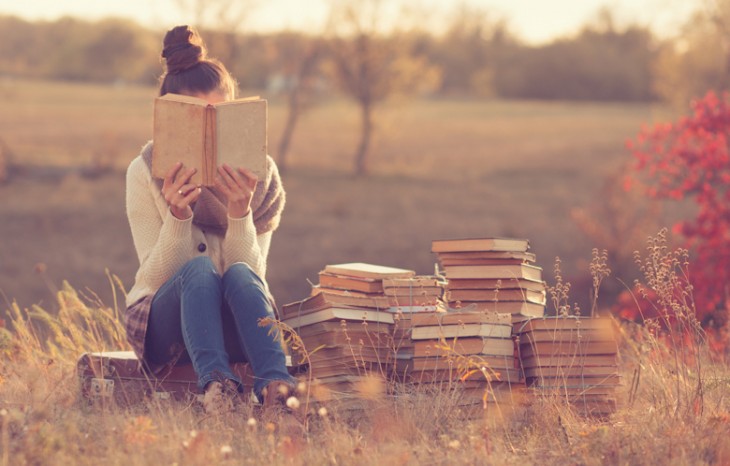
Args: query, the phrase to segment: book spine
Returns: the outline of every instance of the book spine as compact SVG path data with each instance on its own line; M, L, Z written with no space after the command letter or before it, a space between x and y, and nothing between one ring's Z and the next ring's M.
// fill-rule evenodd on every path
M217 143L216 130L217 126L216 121L216 111L214 106L208 105L205 112L205 152L202 166L203 168L202 179L202 183L207 186L213 185L215 180L216 166Z

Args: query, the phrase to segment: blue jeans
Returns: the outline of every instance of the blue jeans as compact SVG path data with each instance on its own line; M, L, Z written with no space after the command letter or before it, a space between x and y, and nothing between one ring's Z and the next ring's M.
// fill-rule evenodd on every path
M278 339L278 332L270 326L259 327L259 319L274 316L273 308L262 281L246 263L233 263L221 278L209 257L199 256L189 261L157 291L152 302L146 340L146 352L151 362L162 365L170 363L174 357L180 357L176 364L191 362L198 378L198 386L203 390L210 381L231 379L240 386L241 382L230 370L230 362L248 362L253 370L255 394L261 399L261 390L271 381L279 379L293 384L295 379L286 370L285 355Z

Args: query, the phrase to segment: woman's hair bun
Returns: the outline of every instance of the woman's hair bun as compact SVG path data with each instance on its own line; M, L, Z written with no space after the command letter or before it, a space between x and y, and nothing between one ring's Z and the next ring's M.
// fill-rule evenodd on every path
M177 26L166 33L163 42L162 56L165 60L167 72L174 74L188 69L196 65L200 62L206 59L207 52L201 37L195 29L189 26Z

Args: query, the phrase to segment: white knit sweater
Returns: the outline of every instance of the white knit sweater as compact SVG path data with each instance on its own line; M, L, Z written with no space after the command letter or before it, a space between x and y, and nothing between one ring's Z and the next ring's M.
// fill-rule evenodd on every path
M134 283L127 296L126 302L128 306L142 298L153 294L183 265L196 256L209 255L221 275L232 263L245 262L265 281L266 265L272 231L257 236L252 215L241 218L228 218L228 227L225 237L205 233L192 223L192 218L180 220L173 216L158 186L154 181L148 168L142 157L138 156L129 165L126 177L126 211L140 265Z

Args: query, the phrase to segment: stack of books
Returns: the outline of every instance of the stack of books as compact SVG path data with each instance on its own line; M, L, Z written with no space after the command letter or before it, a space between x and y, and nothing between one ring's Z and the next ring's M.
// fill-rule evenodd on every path
M438 305L442 298L444 291L445 282L437 276L414 276L407 278L392 278L383 280L383 290L385 295L394 298L399 307L409 308L425 306L433 306Z
M394 380L401 381L407 381L412 364L413 352L413 342L411 338L412 316L419 313L428 312L445 312L446 308L442 300L445 283L442 278L435 276L418 275L408 278L383 279L384 293L397 301L397 305L389 309L394 315L393 338L394 360L391 374Z
M535 395L556 397L567 401L583 414L590 415L607 415L616 411L616 395L620 384L617 356L617 340L612 319L569 316L556 316L530 319L515 327L521 369L528 387Z
M311 377L318 380L318 399L341 399L356 396L358 383L372 374L387 377L390 373L394 358L393 328L396 320L392 309L397 307L398 301L384 293L383 279L404 279L416 276L415 271L362 263L328 265L319 273L320 283L314 286L309 298L282 306L282 322L292 328L301 339L305 350L294 356L294 361L305 367Z
M445 297L449 307L473 309L479 311L494 312L511 314L514 323L526 318L545 315L546 288L542 278L542 269L535 265L535 254L528 252L529 242L525 239L497 238L478 238L471 239L433 240L432 245L432 252L436 253L447 280Z
M512 323L510 314L487 313L478 311L449 311L451 312L413 314L411 339L412 337L414 354L409 380L416 384L437 384L458 390L464 405L472 404L481 405L483 401L502 402L504 394L509 394L512 386L520 385L519 372L516 364L514 342L512 338Z

